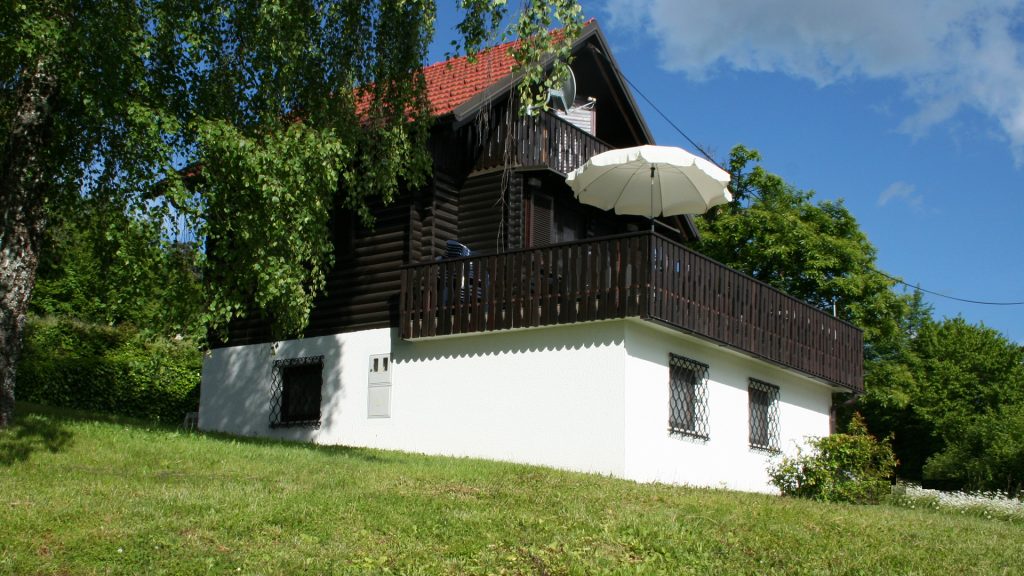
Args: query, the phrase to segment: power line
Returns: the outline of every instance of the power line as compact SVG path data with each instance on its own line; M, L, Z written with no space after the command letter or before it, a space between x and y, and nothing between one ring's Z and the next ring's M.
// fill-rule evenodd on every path
M676 131L681 135L705 157L705 158L724 171L728 173L729 171L717 163L717 161L675 124L665 113L661 111L653 101L644 94L604 52L594 46L593 51L601 55L615 71L617 70L622 79L639 95Z
M878 274L894 282L924 293L943 298L960 302L982 305L997 306L1009 306L1024 305L1024 301L1018 301L1014 302L1008 301L1000 302L969 299L956 297L925 289L918 286L912 285L900 279L874 268L869 268L869 270Z
M627 77L620 73L629 86L638 94L670 125L704 156L708 160L724 171L728 173L728 170L718 164L716 160L698 144L693 140L684 132L664 113Z
M998 302L961 298L922 288L908 283L900 279L874 268L868 269L894 282L919 291L938 297L960 302L980 305L997 306L1015 306L1024 305L1024 301L1010 301ZM699 145L693 140L663 112L620 70L619 73L629 86L661 116L667 123L710 161L720 168L728 172L721 166Z
M655 105L653 101L649 98L620 70L620 75L633 90L645 101L677 132L682 136L694 147L709 161L723 171L729 174L729 170L720 165L712 156L693 140L680 128L663 112ZM760 200L760 195L749 189L746 193ZM729 188L732 189L731 183Z

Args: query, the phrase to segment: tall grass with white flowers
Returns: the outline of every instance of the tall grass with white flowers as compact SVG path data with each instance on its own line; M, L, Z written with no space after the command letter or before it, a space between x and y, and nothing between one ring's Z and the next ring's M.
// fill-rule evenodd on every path
M916 484L900 483L893 487L891 502L895 506L912 509L933 510L975 516L990 519L999 519L1015 522L1024 522L1024 500L1021 496L1013 497L998 491L965 492L961 491L949 492L924 488Z

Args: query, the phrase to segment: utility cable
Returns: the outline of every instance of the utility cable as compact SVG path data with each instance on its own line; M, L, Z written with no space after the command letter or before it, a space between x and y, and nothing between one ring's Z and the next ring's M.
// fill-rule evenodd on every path
M598 48L592 47L593 51L601 55L612 68L618 72L619 76L639 95L677 132L681 135L709 161L724 171L728 173L729 171L717 163L717 161L683 131L640 90L605 53Z
M681 135L708 160L721 169L728 173L729 171L717 163L715 159L698 144L693 140L650 100L629 78L622 74L623 78L632 89L645 101L676 131Z
M1011 306L1024 305L1024 301L1006 301L1000 302L969 299L956 297L925 289L918 286L912 285L898 278L892 276L875 268L868 268L869 271L874 272L894 282L921 292L935 296L955 301L979 305L1000 306Z

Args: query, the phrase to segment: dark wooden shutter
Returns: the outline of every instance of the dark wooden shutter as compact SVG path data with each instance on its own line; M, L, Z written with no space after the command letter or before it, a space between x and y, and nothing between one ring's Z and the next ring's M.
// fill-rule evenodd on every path
M542 246L551 244L553 240L553 208L553 199L548 195L536 192L533 196L531 226L531 246L534 247Z

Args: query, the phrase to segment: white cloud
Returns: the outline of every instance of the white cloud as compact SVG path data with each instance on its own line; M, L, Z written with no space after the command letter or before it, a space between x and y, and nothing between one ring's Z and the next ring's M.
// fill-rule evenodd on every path
M916 194L916 186L902 181L898 181L889 185L879 196L876 204L882 208L894 200L900 200L916 211L923 210L923 195Z
M1008 140L1018 164L1024 164L1024 43L1020 40L1024 26L1024 3L1018 0L718 0L713 2L690 0L604 0L610 27L645 31L654 36L660 65L668 70L681 72L699 81L721 69L776 72L813 81L820 86L848 79L895 79L904 83L906 96L917 105L917 112L902 121L900 128L915 137L955 115L961 107L972 107L996 119Z

